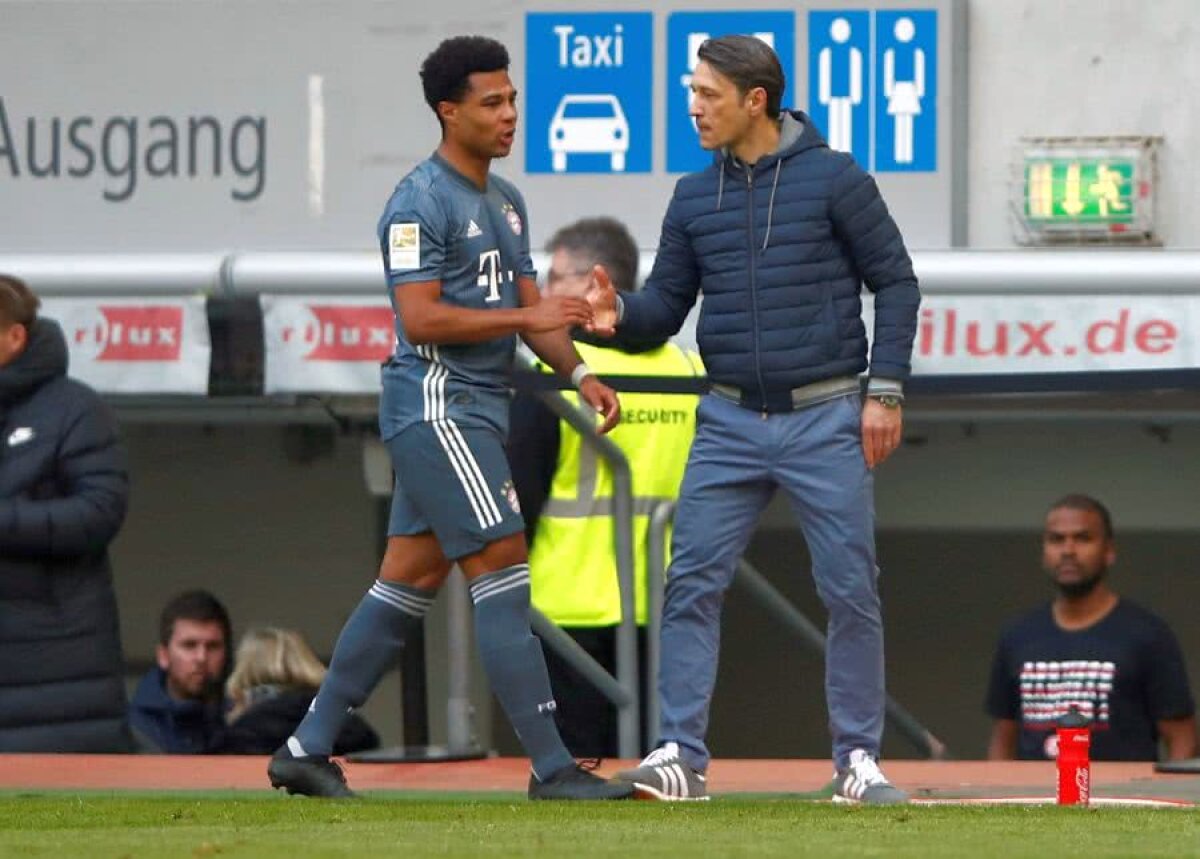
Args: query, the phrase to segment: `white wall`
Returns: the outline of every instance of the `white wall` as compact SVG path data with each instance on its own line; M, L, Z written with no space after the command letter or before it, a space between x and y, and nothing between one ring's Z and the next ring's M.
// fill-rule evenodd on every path
M1150 4L1135 0L969 0L969 218L968 243L974 247L1006 247L1014 244L1007 214L1010 174L1017 139L1023 136L1137 134L1165 136L1160 156L1159 231L1167 247L1200 247L1200 220L1197 216L1195 189L1200 182L1200 163L1194 155L1200 140L1200 111L1195 110L1195 95L1200 89L1200 8L1194 0L1156 0Z
M1012 246L1007 211L1009 172L1017 139L1024 135L1163 134L1160 192L1161 235L1168 247L1200 247L1200 222L1192 202L1200 173L1194 153L1200 141L1200 113L1194 109L1194 93L1200 90L1200 63L1195 59L1200 26L1194 0L967 0L969 98L968 243L976 247ZM183 108L155 89L163 82L141 78L137 87L93 92L67 84L76 78L21 78L21 57L43 39L58 47L68 38L102 38L106 0L58 3L0 0L0 21L20 26L0 27L0 77L4 77L6 57L13 65L4 89L14 133L23 141L22 111L70 115L72 111L123 113L132 109L129 99L138 94L148 111ZM341 177L353 163L366 175L349 181L354 189L329 198L330 205L346 203L345 193L361 193L372 202L323 221L317 234L324 245L367 247L380 193L436 142L436 128L419 98L411 56L400 64L405 77L389 91L389 110L412 118L395 140L358 155L342 148L330 153L329 169ZM369 58L380 54L380 40L403 41L418 54L433 46L438 33L460 32L482 20L493 34L517 44L521 14L540 5L531 2L493 3L458 0L442 15L443 22L410 27L401 4L351 4L336 29L309 14L307 31L295 14L296 33L316 30L345 49L367 45L339 73L371 76ZM12 193L32 193L42 205L22 211L24 217L61 209L56 199L99 207L95 227L66 249L110 249L133 239L108 238L109 220L132 208L96 203L97 189L72 180L44 186L8 178L6 161L1 172ZM627 219L647 245L653 244L672 180L656 173L637 186L643 206L628 206L630 186L618 184L589 203L593 212L611 211ZM534 208L534 241L540 243L563 217L581 214L577 206L563 208L553 196ZM577 192L582 177L520 177L520 150L511 162L497 167L525 183L525 194L533 200L546 180ZM278 84L283 71L272 66L272 75L258 77L250 104L256 112L276 104L267 83ZM277 143L307 139L289 123L302 112L289 100L271 139ZM238 9L245 22L238 36L264 27L270 4L245 2ZM345 111L359 108L346 91L357 92L353 77L331 79L330 102ZM218 96L201 76L183 103L203 107ZM185 25L203 4L175 2L167 20ZM227 246L228 217L200 218L191 231L212 227ZM278 161L272 163L271 189L298 182ZM648 0L641 8L658 10L660 31L668 10L688 7L663 0ZM101 72L130 75L138 66L137 57L123 58ZM559 0L552 8L604 9L604 2ZM87 76L91 67L66 64L55 73ZM348 26L356 9L375 24L366 28ZM44 234L28 236L18 251L43 246ZM136 235L153 236L161 226L150 219ZM714 0L699 6L737 9L738 3ZM263 227L252 219L242 223L243 236ZM288 236L305 223L301 204ZM295 71L296 97L309 65ZM154 59L160 40L150 39L146 62ZM221 74L236 77L234 67L225 62ZM50 5L60 7L55 18L43 12ZM386 140L388 135L366 134L369 141ZM228 205L224 184L217 195ZM26 224L13 222L15 237ZM365 113L355 123L364 130Z

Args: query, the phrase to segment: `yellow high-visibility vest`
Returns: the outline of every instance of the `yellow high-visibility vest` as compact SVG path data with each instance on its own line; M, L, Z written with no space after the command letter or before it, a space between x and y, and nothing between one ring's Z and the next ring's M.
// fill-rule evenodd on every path
M590 627L616 625L622 618L615 556L612 470L566 421L560 420L560 449L550 492L536 527L530 559L532 599L537 608L561 627ZM658 501L676 500L695 431L696 394L621 393L622 421L607 437L626 455L631 469L634 498L634 547L637 623L646 623L646 548L649 514ZM638 354L576 342L581 357L596 374L693 377L704 374L699 356L672 343ZM578 393L564 395L580 404Z

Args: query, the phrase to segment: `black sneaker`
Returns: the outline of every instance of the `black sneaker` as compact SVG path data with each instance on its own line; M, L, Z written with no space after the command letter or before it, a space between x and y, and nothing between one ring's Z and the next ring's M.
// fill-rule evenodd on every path
M560 769L543 781L531 774L528 790L528 797L532 800L596 800L627 799L633 796L633 785L608 780L600 777L591 772L598 764L597 760L585 764L574 763Z
M286 789L287 793L326 798L357 798L356 794L348 788L342 767L325 756L312 756L294 757L285 749L281 749L272 757L267 770L271 786L277 789Z

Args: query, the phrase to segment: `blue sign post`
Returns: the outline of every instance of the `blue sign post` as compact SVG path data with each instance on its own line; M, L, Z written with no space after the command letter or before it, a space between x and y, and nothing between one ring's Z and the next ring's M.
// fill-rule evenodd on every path
M930 10L876 11L876 72L874 171L878 172L935 171L937 159L937 12Z
M809 116L823 132L831 148L852 153L861 166L870 164L871 135L871 15L865 11L814 11L809 14Z
M875 172L935 172L937 168L937 10L859 10L815 11L809 12L809 114L827 138L831 148L851 153L863 168Z
M530 13L526 15L526 165L526 173L647 173L652 169L652 109L653 27L652 12L622 13Z
M699 145L697 132L689 112L691 75L697 64L697 51L704 39L733 34L753 35L764 40L773 48L778 56L788 83L781 104L786 108L793 104L791 83L794 64L795 16L791 11L759 11L755 12L676 12L669 15L667 30L667 172L690 172L703 169L712 162L712 153L706 152Z

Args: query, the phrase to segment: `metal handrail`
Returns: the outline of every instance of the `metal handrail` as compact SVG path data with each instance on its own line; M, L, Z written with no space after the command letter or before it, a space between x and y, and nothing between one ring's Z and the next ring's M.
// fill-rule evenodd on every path
M616 633L616 681L627 697L626 703L618 703L618 753L620 757L634 758L640 755L640 686L639 682L633 525L634 513L632 475L628 460L620 449L609 438L596 434L594 414L577 407L556 391L543 391L536 394L554 413L569 423L579 434L586 445L593 448L610 466L613 482L613 504L614 546L622 617Z
M227 257L220 253L56 254L0 254L0 273L12 274L22 278L42 297L219 295L224 287L224 268Z
M826 637L816 625L744 558L739 560L734 580L787 629L799 637L803 643L823 657L826 649ZM654 509L650 521L647 548L648 595L652 601L649 619L650 642L658 642L661 625L661 601L665 586L665 532L673 517L675 505L664 501ZM947 747L906 709L889 695L885 699L885 715L887 720L922 753L933 759L945 759L948 755ZM648 671L653 679L652 691L657 689L659 651L654 647L650 652ZM646 706L652 717L649 723L653 731L657 729L658 704L656 695L652 694L652 702Z
M30 253L0 252L0 271L24 278L42 295L217 293L238 294L314 292L353 295L383 295L384 277L377 249L364 245L361 249L341 251L272 251L153 253ZM1039 294L1195 294L1200 291L1200 251L1185 249L1085 249L1039 250L917 250L910 255L923 292L930 295ZM651 272L654 252L640 253L640 271ZM537 270L546 271L547 253L533 253Z
M452 754L471 754L478 750L479 744L473 725L473 708L470 697L471 685L470 647L471 603L467 581L461 570L457 570L446 582L444 589L447 608L447 625L448 629L446 673L447 693L446 723L447 727L447 747Z
M666 531L673 519L676 507L674 501L661 501L652 508L649 518L646 552L647 599L647 653L646 668L647 678L645 687L649 692L646 704L646 720L651 745L657 744L661 707L658 694L658 685L661 657L661 629L666 579Z
M733 582L743 587L787 629L794 633L817 653L823 657L826 649L826 638L819 628L747 561L741 559ZM949 754L945 744L926 728L905 708L889 695L885 695L885 715L887 720L921 752L931 759L944 759Z
M530 618L531 628L551 649L574 669L598 691L618 708L628 706L632 699L626 689L577 642L561 628L535 607L531 607Z

